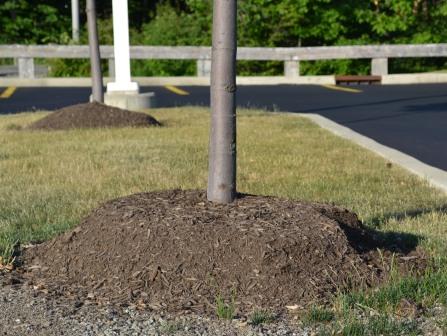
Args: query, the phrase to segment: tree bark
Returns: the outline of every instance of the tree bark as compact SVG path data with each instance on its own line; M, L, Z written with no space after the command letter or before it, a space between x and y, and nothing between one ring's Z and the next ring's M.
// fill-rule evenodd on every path
M237 41L236 35L237 31L236 24L237 0L214 0L213 20L212 55L211 84L211 120L209 150L209 169L207 198L211 201L221 203L229 203L235 200L236 194L236 63Z
M72 39L75 43L79 43L80 24L79 21L79 0L71 0L71 6L72 26Z
M101 69L100 62L100 55L98 33L97 27L96 8L95 0L87 0L86 5L86 10L88 25L88 30L89 48L91 69L92 87L92 100L103 103L103 86Z

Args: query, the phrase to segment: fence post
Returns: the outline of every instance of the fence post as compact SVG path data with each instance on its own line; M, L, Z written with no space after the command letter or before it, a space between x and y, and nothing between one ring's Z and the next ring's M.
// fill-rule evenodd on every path
M374 58L373 60L372 58L371 69L371 75L377 76L388 75L388 59L386 58Z
M115 78L115 59L113 58L109 58L108 61L108 77L111 78Z
M19 59L18 57L18 66L19 78L35 78L35 71L34 60L35 59L31 58L20 57Z
M300 65L298 60L286 60L288 61L284 61L284 73L285 77L290 78L299 77L300 75Z
M209 77L211 73L211 60L207 59L198 59L197 62L197 76L200 77Z

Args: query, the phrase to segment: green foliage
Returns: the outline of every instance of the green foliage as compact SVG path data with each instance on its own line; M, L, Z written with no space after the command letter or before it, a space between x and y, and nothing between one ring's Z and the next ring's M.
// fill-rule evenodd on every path
M217 316L221 319L225 319L230 320L234 318L236 309L235 304L235 299L234 295L232 296L231 301L230 303L226 303L221 295L218 295L216 299L216 312Z
M402 300L406 300L425 307L429 307L436 303L447 304L447 298L445 294L447 291L447 275L445 261L436 271L429 271L423 276L419 278L411 277L400 279L396 279L386 286L369 293L350 293L343 296L343 302L344 310L350 310L359 304L382 312L394 311Z
M274 321L275 319L274 315L270 312L265 310L255 310L251 315L249 319L249 323L254 326L260 325L266 323L270 323Z
M336 45L412 43L434 43L444 41L447 33L441 28L447 14L447 1L443 0L438 2L406 0L375 2L364 0L332 1L328 0L284 0L280 2L268 0L252 0L238 2L238 45L245 46L285 47ZM302 74L366 74L370 72L369 60L340 60L331 61L305 62L301 68ZM198 39L192 36L188 44L195 45L205 41L211 35L212 0L184 0L188 8L181 14L193 18L192 23L199 26L205 40ZM426 71L445 67L445 60L419 60L393 60L390 67L391 71L402 72ZM238 74L242 75L253 74L278 75L283 72L282 65L277 62L238 62Z
M152 20L142 26L140 34L134 34L139 44L148 45L168 46L189 45L209 45L210 41L203 32L200 25L194 20L194 16L179 12L169 5L164 3L157 7L156 12L152 13ZM145 60L143 61L133 61L132 66L134 75L149 76L168 76L195 75L196 71L196 66L194 61L161 60Z
M73 76L78 77L86 77L90 76L90 65L89 60L85 59L47 59L46 61L49 67L49 72L50 76L59 77L69 77ZM98 19L98 30L99 40L101 45L113 45L113 27L112 18L107 19ZM87 28L81 30L80 39L80 44L88 44ZM108 64L107 60L102 60L101 63L102 73L107 76L108 73Z
M395 320L385 315L381 315L379 316L374 316L364 321L355 320L349 321L343 326L341 335L346 336L383 335L383 336L387 335L391 336L398 335L419 335L420 333L415 322L403 322Z
M47 63L49 67L49 72L50 76L55 77L90 77L90 65L89 60L85 59L48 59ZM101 60L101 67L103 75L108 75L108 64L107 60Z
M11 265L15 263L15 256L18 243L18 241L14 241L7 245L4 249L0 249L0 266Z
M438 326L441 330L443 335L446 335L447 333L447 315L441 319L437 324Z
M360 60L331 60L309 61L304 61L300 62L300 73L304 75L313 75L326 74L345 75L352 74L353 69L355 69L355 74L362 75L367 75L370 73L370 69L371 61L369 60L362 59Z
M244 46L284 47L370 44L427 43L441 43L447 40L447 31L443 27L447 17L447 0L383 0L379 1L363 0L284 0L280 1L264 0L238 1L238 45ZM146 1L129 0L131 44L154 45L211 45L212 0L166 0ZM70 10L62 3L55 0L5 0L0 6L0 26L2 30L0 43L57 43L66 44L70 42ZM132 62L133 75L145 76L194 75L196 71L195 61L181 61L147 60ZM366 74L370 72L369 60L336 60L332 61L302 62L301 72L308 75L331 74ZM390 73L433 71L447 67L445 58L433 59L406 59L390 60ZM284 72L282 62L256 62L240 61L238 65L238 75L280 75ZM52 74L57 76L86 75L88 68L85 61L60 60L51 62ZM112 44L111 7L109 3L98 3L100 39L102 44ZM85 26L82 30L81 43L86 43L86 31ZM81 7L85 6L85 1L81 1ZM81 9L83 24L85 19Z
M330 322L334 320L335 316L334 312L326 308L322 307L317 307L313 306L306 314L304 320L305 323L313 324L314 323L326 323Z
M41 2L34 4L30 1L24 0L5 0L0 5L0 24L1 30L0 39L0 43L7 44L14 44L18 43L29 44L62 43L68 43L70 38L68 34L69 21L69 17L64 16L54 7Z

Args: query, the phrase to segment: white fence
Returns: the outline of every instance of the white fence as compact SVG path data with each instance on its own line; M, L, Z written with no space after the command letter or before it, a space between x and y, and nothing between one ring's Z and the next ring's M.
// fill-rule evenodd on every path
M371 75L383 76L388 74L388 58L447 57L447 44L422 44L418 45L378 45L356 46L311 47L289 48L276 48L238 47L237 60L268 61L284 61L284 77L291 78L299 76L299 61L347 59L372 59ZM0 45L0 58L14 58L18 68L18 77L23 78L35 78L35 68L34 58L55 58L84 59L89 57L88 46L41 45ZM131 59L197 60L197 76L202 77L209 76L211 61L211 47L201 47L179 46L175 47L159 46L131 46L130 51ZM112 46L101 46L101 58L109 60L109 73L113 76L114 55Z

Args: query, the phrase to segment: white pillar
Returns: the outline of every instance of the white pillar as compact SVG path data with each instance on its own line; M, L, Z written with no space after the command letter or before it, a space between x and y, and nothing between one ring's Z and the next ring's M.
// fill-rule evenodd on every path
M289 61L284 61L284 76L288 78L294 78L300 76L300 65L299 61L295 60L287 60Z
M113 20L114 46L115 72L115 82L108 83L107 88L107 92L125 92L134 93L140 91L137 82L131 82L130 62L129 39L128 10L128 5L127 0L112 0Z
M200 77L210 77L211 71L211 60L205 59L198 59L196 65L197 63L197 76Z
M34 59L32 58L18 58L18 68L19 78L35 78L35 70Z
M376 76L388 75L388 59L386 58L374 58L376 59L372 59L371 71L371 75L378 75Z
M72 37L73 41L78 42L79 42L79 31L80 27L79 18L79 0L71 0L71 4L72 22Z

